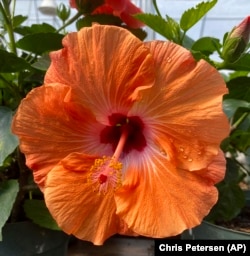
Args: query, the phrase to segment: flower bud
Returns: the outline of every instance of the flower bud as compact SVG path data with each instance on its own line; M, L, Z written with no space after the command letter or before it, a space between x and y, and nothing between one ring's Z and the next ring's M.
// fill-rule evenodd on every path
M71 12L69 7L68 9L62 2L57 8L57 15L64 23L69 17Z
M222 58L227 62L232 63L238 60L242 55L245 51L250 38L250 16L248 16L238 25L232 29L232 30L227 36L224 43L222 53Z

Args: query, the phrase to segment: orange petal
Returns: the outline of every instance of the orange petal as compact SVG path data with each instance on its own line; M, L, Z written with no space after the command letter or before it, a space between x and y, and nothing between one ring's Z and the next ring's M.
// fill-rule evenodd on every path
M99 139L96 133L101 128L96 122L92 114L81 106L71 102L65 102L69 96L71 91L70 87L58 84L47 86L41 86L31 91L26 98L22 101L16 114L12 126L13 133L19 136L21 150L26 156L26 165L34 171L34 177L41 189L43 188L45 176L62 158L73 152L86 152L91 153L95 152L97 143L99 143ZM105 150L100 144L100 150Z
M100 195L96 192L93 191L92 185L88 180L88 172L95 160L96 156L90 156L76 153L70 155L61 161L48 175L44 192L46 204L52 215L64 232L71 234L80 239L90 241L97 245L101 245L107 238L120 231L120 220L115 213L116 209L113 194L109 193L105 195Z
M91 108L97 117L101 117L106 116L112 112L118 112L126 111L131 104L131 100L135 90L141 87L152 86L154 79L154 71L152 68L153 60L148 48L138 39L125 29L112 26L95 25L89 28L84 28L76 33L71 33L66 36L63 41L64 49L51 53L52 63L46 74L45 83L59 82L71 86L77 101L86 106Z
M226 160L224 154L224 153L221 149L218 154L210 164L207 169L204 169L198 172L200 176L201 176L211 181L211 185L218 183L223 180L224 176L225 176L226 164Z
M135 111L140 111L151 124L151 128L154 132L157 142L166 152L169 155L175 156L177 165L180 168L192 170L198 170L206 167L217 153L221 142L229 133L229 124L227 118L222 109L222 96L227 93L226 86L222 77L217 70L203 60L196 62L189 51L171 42L151 42L148 46L155 59L156 80L154 86L147 90L141 91L140 95L144 101L138 101L134 107ZM173 152L168 152L169 148L172 148ZM170 144L166 145L167 140Z
M173 236L180 234L183 230L197 226L208 213L217 200L218 194L217 190L214 186L214 183L223 177L225 170L225 162L221 160L221 156L218 156L219 160L215 162L211 168L209 167L205 170L195 172L191 172L186 170L176 169L164 156L154 152L150 161L145 162L139 171L137 166L130 164L125 176L123 187L116 192L115 198L117 206L117 214L127 223L129 228L140 235L158 238Z

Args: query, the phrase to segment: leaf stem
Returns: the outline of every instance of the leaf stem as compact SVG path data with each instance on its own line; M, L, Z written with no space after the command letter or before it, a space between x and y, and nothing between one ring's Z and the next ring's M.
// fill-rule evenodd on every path
M156 12L158 15L158 16L162 17L162 16L159 10L156 0L152 0L153 4L154 7Z
M186 35L186 31L181 32L183 33L179 33L179 41L180 45L182 45L183 47L183 42Z
M56 32L60 32L61 31L71 24L79 18L82 14L83 13L79 12L75 15L69 20L63 24L64 25L60 27Z
M3 1L4 5L4 7L0 1L0 11L2 14L3 18L5 22L6 29L9 37L10 43L9 42L10 47L10 51L16 55L17 55L17 52L15 43L15 39L13 30L12 17L10 11L9 4L7 2Z
M232 131L233 131L246 119L249 114L249 112L244 112L246 113L243 113L241 117L232 125L231 130Z

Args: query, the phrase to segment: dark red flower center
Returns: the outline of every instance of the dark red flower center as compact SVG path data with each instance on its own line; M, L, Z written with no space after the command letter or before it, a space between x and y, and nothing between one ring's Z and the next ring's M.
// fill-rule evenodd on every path
M107 144L111 144L114 151L115 151L122 134L125 130L128 134L128 136L125 144L123 149L123 153L128 153L132 150L142 151L147 144L143 133L144 125L141 119L137 116L129 116L129 117L119 113L115 113L108 117L109 119L110 126L106 126L101 132L100 137L100 142L103 143Z

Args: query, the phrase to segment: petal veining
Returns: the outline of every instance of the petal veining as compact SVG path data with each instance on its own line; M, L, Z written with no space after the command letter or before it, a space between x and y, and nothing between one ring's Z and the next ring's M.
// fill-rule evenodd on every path
M76 33L71 33L64 38L63 43L64 49L51 53L52 63L46 74L45 83L58 82L71 86L76 97L85 105L91 108L95 115L101 119L108 114L110 114L114 111L123 111L126 113L133 100L137 99L134 92L140 88L151 87L154 81L153 60L148 48L138 39L125 29L109 26L94 25L92 28L85 28Z
M48 174L44 191L45 199L47 205L53 217L54 217L58 224L66 233L74 235L80 239L90 241L97 245L101 245L109 237L114 234L119 232L126 233L123 226L120 231L120 220L115 213L116 208L113 195L109 193L102 195L92 189L92 185L88 181L88 173L97 156L90 156L76 153L70 155L64 159L54 168Z
M220 181L224 175L225 167L225 161L219 155L211 167L197 172L191 172L181 169L177 169L165 157L154 151L150 161L142 164L139 172L135 163L128 166L124 183L122 188L116 192L117 214L127 223L129 228L140 235L158 237L158 238L179 235L183 230L197 226L208 213L217 200L218 194L214 184Z
M42 86L35 89L22 101L16 114L12 126L13 133L19 136L21 150L26 156L26 163L34 172L34 177L41 189L44 184L44 180L47 173L60 160L73 152L86 152L91 153L96 151L96 146L99 142L99 137L95 136L97 131L103 129L95 120L91 111L73 102L67 102L72 88L59 84L54 84L49 86ZM104 154L105 145L100 145L100 150Z
M222 96L227 93L226 85L222 77L217 70L203 60L196 62L189 51L177 45L170 42L153 42L147 44L155 59L156 80L154 86L147 90L141 91L140 94L143 101L136 102L129 114L140 112L148 119L147 123L154 131L156 141L164 147L166 141L171 141L171 144L165 150L172 148L173 152L169 152L169 154L175 156L179 168L194 170L198 170L207 166L217 153L221 142L229 134L229 123L227 118L222 109Z

